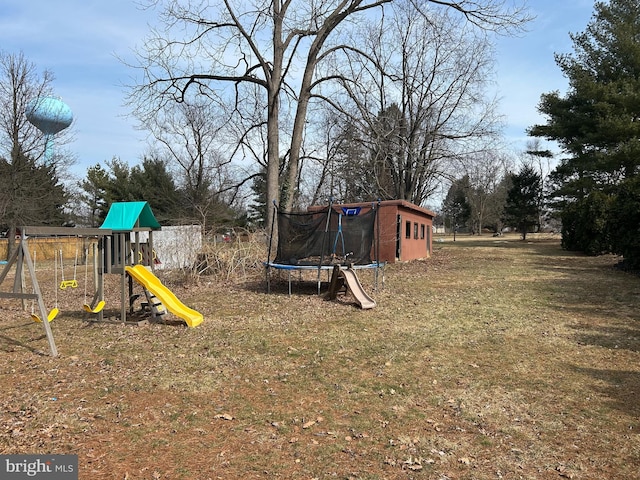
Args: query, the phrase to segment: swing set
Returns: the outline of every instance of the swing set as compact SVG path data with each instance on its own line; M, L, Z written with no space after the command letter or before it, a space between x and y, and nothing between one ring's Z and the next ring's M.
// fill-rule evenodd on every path
M31 318L42 325L48 340L52 356L58 355L50 323L58 314L58 289L78 288L77 276L78 252L76 248L72 279L65 278L63 252L59 251L54 261L55 280L54 289L56 293L55 307L47 312L36 274L35 262L30 253L26 239L36 237L58 237L95 238L98 242L90 242L93 247L93 268L95 292L92 299L88 302L88 249L83 250L85 261L85 286L83 310L88 313L96 314L95 321L104 321L104 274L120 274L120 322L127 322L127 311L133 314L133 303L139 295L133 295L133 281L141 285L154 317L160 316L162 307L182 319L190 327L195 327L203 321L203 315L180 302L175 296L151 271L157 262L153 248L152 231L161 229L147 202L117 202L112 204L103 225L99 228L53 227L22 227L20 242L11 255L0 275L0 289L10 270L15 269L13 289L7 292L0 290L0 298L21 299L25 310L24 300L31 300L33 305ZM31 290L27 292L24 279L25 267L31 280ZM148 232L148 240L146 244L139 240L142 232ZM59 284L57 279L58 266L62 279Z
M20 241L8 260L0 275L0 288L9 272L15 268L15 272L12 291L0 291L0 298L20 299L23 303L23 309L25 300L31 300L32 304L31 318L36 322L42 324L47 338L52 356L58 355L50 324L59 313L58 304L58 288L64 290L69 287L77 288L78 284L76 279L77 267L77 249L74 264L74 275L72 280L64 280L63 256L61 249L54 259L55 305L52 310L47 311L36 273L35 251L33 259L30 253L28 245L28 237L97 237L99 242L106 236L111 235L111 229L95 228L46 227L22 227ZM85 262L85 302L82 308L87 312L100 314L105 304L102 294L103 286L95 282L96 292L91 303L87 302L88 257ZM97 274L98 257L101 250L94 245L93 255L95 279L100 278ZM31 292L25 292L25 267L31 282ZM57 278L58 262L60 262L62 281L59 285Z

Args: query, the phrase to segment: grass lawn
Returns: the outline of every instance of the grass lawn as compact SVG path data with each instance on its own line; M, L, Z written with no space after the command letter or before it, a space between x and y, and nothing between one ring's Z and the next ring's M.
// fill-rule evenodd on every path
M383 287L375 291L369 271L357 274L378 307L363 312L346 297L331 303L314 294L315 283L294 282L291 298L283 281L266 295L262 270L231 281L203 277L196 285L164 280L182 301L204 313L206 322L194 330L175 324L130 325L82 322L82 292L60 293L60 314L52 325L60 357L50 358L42 327L32 322L16 300L0 300L0 423L0 453L78 453L80 479L472 479L640 479L640 277L615 269L617 257L588 257L560 250L559 238L459 237L436 242L432 259L386 267ZM106 300L117 311L117 293Z

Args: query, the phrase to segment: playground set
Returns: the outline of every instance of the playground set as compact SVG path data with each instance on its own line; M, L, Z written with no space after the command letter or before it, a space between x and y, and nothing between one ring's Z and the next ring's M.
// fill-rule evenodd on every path
M92 321L104 321L104 310L106 303L104 296L104 274L120 274L120 322L127 322L127 314L135 311L134 304L142 295L134 294L133 281L141 286L146 302L141 302L141 310L150 314L153 319L160 319L169 311L181 319L190 327L197 327L203 320L203 315L183 304L170 289L163 284L153 272L154 266L158 260L154 250L152 232L161 228L147 202L120 202L112 204L104 222L100 228L22 226L20 241L0 274L0 289L10 271L15 270L12 291L0 291L0 298L21 299L25 308L24 300L32 300L31 319L42 324L49 343L51 355L57 357L57 351L50 323L59 315L58 302L58 289L77 288L78 284L76 277L78 261L77 248L74 264L74 273L71 279L64 277L63 257L62 250L56 251L54 260L55 280L54 290L56 299L55 306L48 312L37 277L35 251L32 258L28 239L40 237L74 237L83 239L83 246L90 245L93 254L89 255L89 247L85 246L83 253L85 265L85 301L82 308L87 315L93 315ZM91 301L87 301L87 283L89 257L93 258L94 293ZM31 283L31 291L26 291L25 266ZM148 242L140 242L140 232L148 232ZM61 280L58 284L58 264L60 268Z
M267 292L271 287L271 270L287 271L289 295L291 295L291 272L317 271L317 292L321 294L322 276L323 271L331 274L327 298L333 300L340 293L351 293L357 304L363 309L369 309L376 306L376 302L368 295L357 277L356 270L373 268L376 288L378 283L378 271L384 268L384 263L379 261L378 242L379 229L377 204L373 203L366 208L334 205L330 202L326 207L305 212L287 212L282 210L274 203L275 212L274 221L278 222L278 240L275 258L271 260L272 242L269 243L268 257L265 263L266 270ZM275 237L273 224L270 238Z

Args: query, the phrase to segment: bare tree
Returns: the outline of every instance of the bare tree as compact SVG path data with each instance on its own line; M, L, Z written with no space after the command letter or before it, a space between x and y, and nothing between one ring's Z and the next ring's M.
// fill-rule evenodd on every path
M267 196L279 201L279 188L281 107L286 100L293 100L295 112L288 154L292 179L297 177L299 156L315 68L327 39L336 27L349 17L389 2L390 0L316 2L277 0L271 2L222 0L213 5L208 2L190 2L184 7L180 1L171 0L164 2L160 0L153 3L164 7L163 16L165 23L187 32L186 38L178 39L167 38L167 31L154 31L139 59L144 73L144 83L132 93L131 99L137 115L146 120L157 112L158 107L172 101L183 102L191 88L215 102L224 103L226 93L232 96L234 107L233 114L242 116L244 103L253 86L261 87L267 97L258 104L266 108L266 118L261 116L260 123L249 126L249 130L259 129L266 125L267 177ZM287 207L293 203L291 193L284 203Z
M375 189L374 198L403 199L422 205L437 188L442 177L451 171L451 162L478 150L478 144L497 134L498 127L494 100L486 94L493 67L492 46L485 32L472 29L461 19L446 11L431 12L427 19L415 5L401 3L391 6L392 14L362 31L349 43L360 47L342 48L343 59L335 58L333 75L341 83L348 98L336 93L325 98L348 119L347 124L360 126L360 139L367 139L371 158L366 168L373 173ZM370 180L366 172L362 172L362 180Z
M52 73L45 70L40 76L34 64L28 61L23 54L11 54L0 51L0 209L1 216L0 223L8 226L9 250L13 250L16 228L22 224L62 222L62 209L66 199L65 191L59 180L59 170L72 161L68 156L58 154L50 157L45 155L45 139L43 134L26 119L26 112L31 102L52 93L51 84L53 77ZM61 133L56 140L64 139L66 133Z
M35 155L41 147L41 136L36 127L28 121L25 113L29 102L50 92L50 86L53 76L51 72L45 70L41 78L37 74L35 66L26 60L23 54L11 54L0 52L0 112L0 133L2 137L0 147L3 157L12 159L17 157L19 153Z
M522 163L535 169L538 174L540 175L543 187L543 191L545 189L546 179L553 169L555 162L554 154L549 150L544 148L540 138L532 138L526 142L526 150L522 156Z
M218 149L221 143L218 137L221 123L219 109L201 99L196 98L182 103L166 105L147 126L156 140L154 155L166 159L176 175L176 182L182 191L186 204L184 210L189 218L197 221L206 229L214 217L227 210L234 199L237 191L244 180L239 182L234 179L231 170L231 159L222 154Z
M469 179L469 189L467 193L468 201L471 207L471 215L470 219L472 231L481 235L483 227L488 223L495 225L499 224L501 215L506 197L506 192L502 181L512 168L510 159L496 151L483 151L465 158L462 162L458 162L458 169L465 172Z
M145 120L152 118L160 106L170 102L183 102L191 90L215 103L225 104L230 98L233 116L242 116L245 101L263 109L259 122L249 125L247 132L265 128L266 141L267 197L279 201L279 181L281 150L285 139L281 135L284 117L291 118L291 133L286 139L289 145L284 156L288 159L289 185L294 185L299 175L300 157L309 104L313 92L325 79L317 77L316 67L339 43L335 30L357 20L364 13L389 4L393 0L246 0L192 1L184 3L178 0L157 0L150 3L163 9L162 20L166 28L154 30L139 55L139 66L143 74L141 84L131 92L130 100L136 115ZM477 0L443 1L429 0L421 3L426 16L430 13L429 5L454 8L470 21L484 28L497 29L518 26L524 19L519 8L508 8L504 0ZM286 208L292 205L294 192L290 188L282 203ZM263 93L259 98L249 99L258 89ZM268 224L273 213L268 209Z
M369 187L375 184L374 174L367 169L368 153L360 135L360 130L343 115L327 108L320 111L321 118L309 125L307 137L313 140L305 142L311 146L305 154L306 161L304 173L301 177L299 189L302 195L309 191L308 204L315 204L323 202L330 198L339 203L346 203L359 201L363 199L369 200L375 197L374 189Z
M550 187L548 179L556 163L554 155L551 151L543 147L542 142L540 138L532 138L526 142L526 151L523 152L521 161L523 165L532 168L540 177L540 193L538 213L539 213L538 225L542 228L549 221L553 222L546 205L545 196L549 193Z

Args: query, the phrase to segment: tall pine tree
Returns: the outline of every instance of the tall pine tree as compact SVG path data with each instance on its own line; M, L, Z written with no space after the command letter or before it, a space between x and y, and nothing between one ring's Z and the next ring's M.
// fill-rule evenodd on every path
M542 183L541 175L529 166L525 166L517 173L510 176L511 182L511 186L507 193L507 197L504 210L506 224L516 227L521 234L523 240L526 240L526 236L532 227L537 225L539 221L541 205Z
M553 194L563 222L563 245L568 248L595 253L612 250L629 257L640 256L640 252L619 247L614 248L608 235L612 234L626 237L628 232L638 232L640 228L630 217L628 222L617 223L617 231L613 232L604 225L609 221L608 206L615 203L617 193L625 183L633 190L639 184L633 180L640 172L640 5L637 0L612 0L608 2L596 2L594 14L584 33L572 34L574 54L556 55L556 62L569 81L569 89L564 97L557 92L542 94L539 111L549 119L545 125L535 125L528 130L531 135L557 141L566 155L552 175L555 190ZM594 223L603 224L602 228L593 230ZM598 212L598 218L593 218L594 212Z

